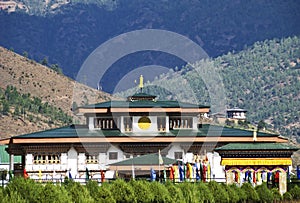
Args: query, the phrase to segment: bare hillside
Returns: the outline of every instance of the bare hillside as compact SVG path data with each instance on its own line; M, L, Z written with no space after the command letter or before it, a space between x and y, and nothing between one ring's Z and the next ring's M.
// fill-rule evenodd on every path
M23 93L30 93L31 96L40 98L42 102L46 102L59 108L70 115L72 115L71 107L74 101L79 106L88 103L95 103L105 101L111 99L111 95L91 88L82 84L78 84L73 80L65 76L59 74L53 70L34 61L17 54L2 47L0 47L0 73L1 77L0 82L0 88L4 89L9 85L16 87L18 92ZM0 128L1 132L0 138L41 130L53 127L57 127L57 125L48 126L46 125L40 125L38 126L25 120L23 121L13 119L9 116L3 116L0 118L1 122Z

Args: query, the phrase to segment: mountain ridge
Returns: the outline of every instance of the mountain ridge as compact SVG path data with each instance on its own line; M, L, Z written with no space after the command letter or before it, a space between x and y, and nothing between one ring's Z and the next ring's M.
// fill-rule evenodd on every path
M198 44L212 57L220 56L234 50L238 51L255 42L267 39L280 38L300 34L300 13L299 15L300 5L297 1L257 1L241 2L237 0L216 1L190 1L186 0L172 1L160 0L156 2L148 1L135 1L125 0L117 2L117 8L110 10L88 3L94 1L84 1L88 4L75 3L60 7L55 15L37 16L19 12L8 14L0 11L0 45L9 48L13 48L18 53L28 52L32 58L38 61L46 57L50 63L59 64L65 74L72 78L76 78L77 73L84 61L93 50L111 38L130 31L144 29L161 29L177 33L189 38ZM114 86L123 76L137 67L154 64L160 65L170 68L185 65L182 61L175 61L171 58L165 57L160 53L147 52L135 57L128 56L114 64L100 82L105 92L113 92ZM116 75L112 80L111 75Z

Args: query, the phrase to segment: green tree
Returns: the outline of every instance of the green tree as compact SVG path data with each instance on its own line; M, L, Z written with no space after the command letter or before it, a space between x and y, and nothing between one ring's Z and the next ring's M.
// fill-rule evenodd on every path
M264 130L266 127L266 123L262 120L260 120L257 127L258 131L260 130Z
M60 68L58 64L52 64L51 67L51 69L58 73L58 74L63 75L63 71L62 68Z
M2 111L1 111L3 115L8 115L10 112L10 106L8 101L4 100L2 103Z
M24 51L23 54L24 57L28 58L28 52Z
M42 65L47 66L48 66L48 61L46 57L44 57L41 62Z

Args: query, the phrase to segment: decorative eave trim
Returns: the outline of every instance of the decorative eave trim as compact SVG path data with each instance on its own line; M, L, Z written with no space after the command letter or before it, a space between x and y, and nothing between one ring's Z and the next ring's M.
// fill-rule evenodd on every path
M280 165L288 165L286 166L292 165L292 159L290 158L222 158L221 165L226 166L244 166L261 165L268 166L273 165L271 166Z

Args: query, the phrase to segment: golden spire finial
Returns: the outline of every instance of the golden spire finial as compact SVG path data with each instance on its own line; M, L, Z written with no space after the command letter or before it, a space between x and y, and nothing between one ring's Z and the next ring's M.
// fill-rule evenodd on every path
M140 87L141 91L142 93L143 85L143 75L141 75L140 78L139 89Z

